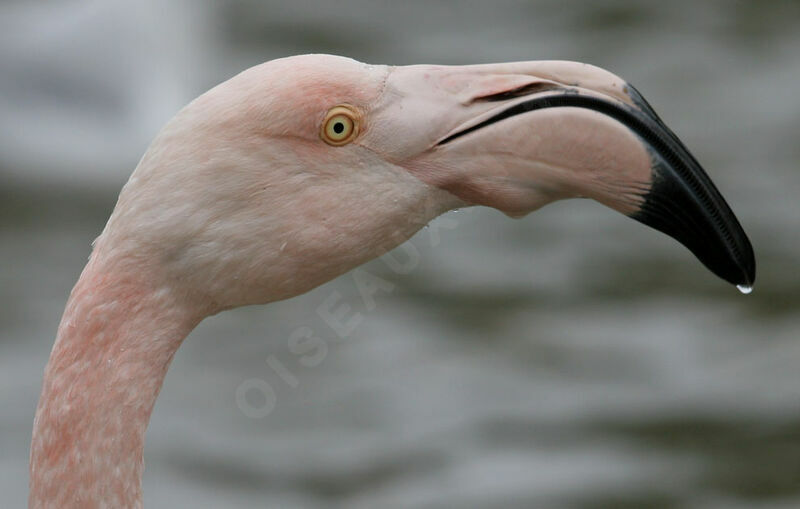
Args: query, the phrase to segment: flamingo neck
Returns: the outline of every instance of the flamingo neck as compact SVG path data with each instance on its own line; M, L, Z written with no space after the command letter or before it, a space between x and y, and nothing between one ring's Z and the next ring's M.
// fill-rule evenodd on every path
M180 303L172 291L144 282L142 275L103 263L93 256L73 290L67 304L45 372L42 390L34 422L30 468L30 507L141 507L142 454L146 427L169 364L182 341L202 318Z

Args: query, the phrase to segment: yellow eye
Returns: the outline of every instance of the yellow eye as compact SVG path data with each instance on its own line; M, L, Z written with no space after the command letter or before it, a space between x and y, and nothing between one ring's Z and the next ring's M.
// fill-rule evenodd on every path
M322 124L320 136L325 142L331 145L338 146L346 144L353 140L357 135L359 130L358 117L356 113L350 106L337 106L328 111Z

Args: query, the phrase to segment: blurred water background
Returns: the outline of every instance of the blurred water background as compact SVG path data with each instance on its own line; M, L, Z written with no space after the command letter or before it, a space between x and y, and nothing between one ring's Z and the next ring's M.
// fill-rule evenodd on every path
M410 274L398 274L378 259L363 268L395 285L366 310L350 274L290 301L226 312L203 322L177 354L154 412L145 449L144 504L149 507L414 508L800 508L800 274L798 270L800 202L800 3L792 1L611 1L378 2L172 1L21 1L0 3L0 507L23 507L26 502L30 429L43 371L66 298L115 202L116 194L159 127L191 98L246 67L280 56L312 52L343 54L371 63L468 63L536 59L566 59L590 62L618 73L636 85L709 171L750 235L758 255L759 273L755 293L745 297L710 274L678 243L587 200L558 203L516 222L490 210L472 210L443 216L409 242L420 258ZM349 337L341 338L314 310L337 295L363 317ZM319 365L303 366L286 341L298 327L308 327L329 346ZM237 401L237 389L252 380L267 393L251 390ZM262 419L246 415L272 408Z

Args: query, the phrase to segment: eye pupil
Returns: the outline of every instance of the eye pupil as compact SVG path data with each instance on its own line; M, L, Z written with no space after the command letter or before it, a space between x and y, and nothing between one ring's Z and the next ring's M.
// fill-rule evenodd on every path
M339 105L329 110L324 119L320 127L320 135L321 139L330 145L337 146L346 145L355 139L359 132L359 119L358 112L353 108L348 105Z

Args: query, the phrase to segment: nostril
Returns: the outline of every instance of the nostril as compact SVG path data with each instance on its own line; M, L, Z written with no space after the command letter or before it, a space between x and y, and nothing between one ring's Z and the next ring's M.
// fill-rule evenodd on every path
M515 88L501 92L477 97L472 100L472 102L494 102L503 101L515 98L542 92L556 90L564 88L555 83L543 81L539 81L531 83Z

